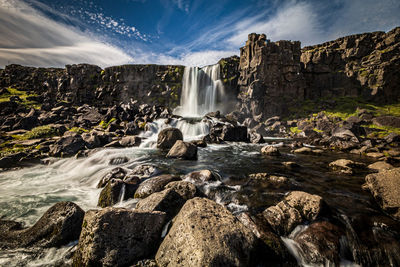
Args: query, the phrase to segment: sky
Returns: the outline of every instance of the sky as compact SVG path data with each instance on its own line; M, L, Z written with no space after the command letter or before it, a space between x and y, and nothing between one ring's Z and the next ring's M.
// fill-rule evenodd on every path
M400 25L400 0L392 0L241 0L101 0L97 1L81 0L0 0L0 69L9 64L17 64L41 67L63 67L67 64L88 63L104 67L125 64L176 64L190 66L202 66L216 63L219 59L240 54L240 49L245 43L250 32L265 33L270 40L300 40L303 46L317 44L351 34L375 31L388 31Z

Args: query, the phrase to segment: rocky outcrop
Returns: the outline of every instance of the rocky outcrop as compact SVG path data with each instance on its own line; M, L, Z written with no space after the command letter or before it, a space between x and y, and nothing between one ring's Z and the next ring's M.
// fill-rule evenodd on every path
M159 212L143 212L120 208L107 208L100 210L90 210L86 212L84 219L77 249L74 256L74 266L128 266L138 260L151 256L155 251L160 241L162 228L165 222L165 213Z
M183 75L184 66L160 65L126 65L110 67L103 70L98 66L86 64L79 64L77 65L67 65L65 69L57 68L38 68L26 67L18 65L8 65L0 74L0 87L6 88L10 87L19 89L23 91L32 92L52 103L56 101L66 101L76 104L90 103L99 106L111 106L123 102L136 101L143 103L173 107L178 106L181 87L181 82Z
M159 248L156 255L156 262L160 266L248 266L256 264L256 259L261 260L261 256L256 253L259 241L255 235L235 218L226 208L210 200L202 198L195 198L187 201L175 218L172 226Z
M304 96L309 99L315 99L323 97L355 96L360 96L391 101L398 98L400 94L397 89L400 82L400 76L397 71L400 67L400 28L395 28L387 33L383 32L377 32L360 34L343 37L336 40L313 46L304 47L301 52L301 61L304 66L302 71L307 84L307 89Z
M157 148L164 149L170 149L175 144L177 140L183 140L183 135L181 131L177 128L167 128L162 130L161 130L158 135L157 142Z
M172 158L176 158L190 160L196 160L197 158L197 153L198 149L197 146L191 143L182 141L183 140L179 140L175 142L175 143L169 151L166 157Z
M59 202L46 211L45 213L32 227L23 229L22 224L17 222L0 220L0 247L9 249L34 246L51 247L59 247L75 240L80 236L82 222L85 212L77 205L71 202Z
M283 41L273 42L266 39L266 35L251 33L245 46L240 49L240 64L239 68L240 76L238 83L240 89L239 98L241 102L240 106L240 110L245 113L256 119L256 121L261 122L272 116L287 113L287 109L297 101L304 99L305 82L301 72L300 58L301 54L300 46L300 42Z

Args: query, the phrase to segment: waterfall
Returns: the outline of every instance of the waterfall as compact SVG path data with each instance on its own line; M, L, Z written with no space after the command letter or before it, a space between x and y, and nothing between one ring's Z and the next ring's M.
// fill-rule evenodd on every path
M182 84L181 105L175 111L175 113L184 117L200 117L209 112L216 111L218 108L218 98L222 100L225 94L223 84L220 78L220 67L219 63L214 65L206 66L202 68L196 67L185 67Z

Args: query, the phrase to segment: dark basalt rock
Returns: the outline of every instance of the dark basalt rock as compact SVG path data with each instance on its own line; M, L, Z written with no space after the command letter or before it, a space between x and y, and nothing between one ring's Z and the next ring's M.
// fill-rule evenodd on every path
M173 158L177 158L189 160L196 160L197 158L197 153L198 149L197 146L191 143L182 141L183 140L178 140L171 148L166 156L166 157Z
M150 178L141 183L139 187L136 191L134 195L135 198L144 198L156 192L162 191L164 188L164 186L173 181L179 181L180 179L179 177L171 175L161 175L156 177Z
M73 135L60 138L56 143L50 146L50 149L49 154L53 156L71 156L75 154L80 150L84 149L85 147L85 143L81 136L81 135L76 134L78 135Z
M105 186L111 179L117 179L121 180L125 178L126 173L125 169L118 167L117 167L113 169L108 173L102 177L97 186L97 188L101 188Z
M71 202L59 202L46 211L45 213L32 227L24 229L21 224L16 222L4 221L0 221L0 247L6 249L36 246L47 247L59 247L77 239L79 236L81 231L82 223L85 212L77 205Z
M145 259L152 256L157 248L161 238L161 232L165 223L166 215L162 212L143 212L120 208L107 208L99 210L90 210L86 212L83 222L82 231L79 240L78 246L74 256L73 263L74 266L128 266L141 259Z
M168 129L163 129L158 135L157 144L157 148L166 149L170 149L175 144L177 140L183 140L183 135L181 131L179 129L175 128L166 128Z
M103 208L110 206L112 206L122 200L126 200L133 197L135 192L139 186L141 180L139 179L119 180L121 179L111 179L106 185L101 192L99 198L97 205Z

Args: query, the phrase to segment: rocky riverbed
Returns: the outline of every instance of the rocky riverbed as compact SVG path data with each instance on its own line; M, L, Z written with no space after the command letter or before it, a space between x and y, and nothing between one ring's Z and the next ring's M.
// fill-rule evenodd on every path
M381 139L362 138L354 128L357 122L346 128L341 121L333 125L330 133L315 131L310 135L306 127L299 133L290 130L293 124L276 117L266 122L264 130L277 136L269 139L257 132L257 125L249 128L236 121L235 113L224 116L216 112L194 121L182 119L160 107L141 106L137 110L137 121L140 125L146 115L156 121L146 121L142 134L138 124L134 136L120 119L127 112L122 107L106 128L97 125L108 118L90 106L85 108L99 115L93 129L76 126L88 132L67 131L68 119L64 120L65 133L43 138L37 145L49 143L47 152L19 152L27 155L23 161L0 173L1 204L2 208L0 263L8 265L35 262L40 265L107 265L165 266L188 265L193 266L260 265L295 266L299 264L388 265L399 263L398 184L398 138L394 135ZM313 127L326 120L325 116L317 116L312 120L298 120L299 127L305 121ZM106 142L91 146L91 142L100 136L109 136ZM70 111L73 117L90 118L82 114L84 109ZM334 141L347 145L333 147L322 144L325 137L330 145ZM181 130L175 127L181 120L189 124ZM58 111L56 107L48 111L39 111L39 115ZM184 134L186 127L198 129L190 131L193 135ZM335 136L338 127L346 134ZM40 155L41 163L36 160L29 155ZM122 147L126 140L132 143ZM53 122L60 125L61 119ZM147 109L149 114L140 113ZM64 157L59 159L49 155Z

